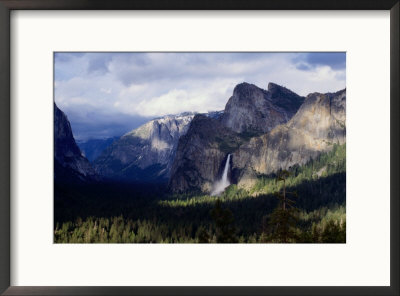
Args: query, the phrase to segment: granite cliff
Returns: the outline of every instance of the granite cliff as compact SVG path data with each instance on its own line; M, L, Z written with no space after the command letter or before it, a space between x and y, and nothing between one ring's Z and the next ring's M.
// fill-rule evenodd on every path
M277 125L285 123L295 114L305 99L286 88L273 83L268 83L268 90L262 89L252 84L245 83L241 83L234 88L233 94L227 102L224 113L221 119L223 125L238 133L245 132L259 132L264 133L269 131Z
M346 142L346 128L345 124L346 116L346 89L335 93L329 93L325 94L315 93L308 95L305 101L301 107L291 120L285 124L277 126L268 133L252 139L232 153L232 169L233 181L241 186L248 187L252 185L255 179L256 175L273 173L280 169L286 169L297 164L301 165L316 157L321 153L332 150L334 144L342 144Z
M234 93L227 103L224 113L220 119L214 120L207 118L195 118L188 131L187 135L180 140L169 183L170 191L177 192L197 191L209 192L220 175L228 154L231 154L231 169L228 175L231 181L243 187L250 187L258 175L273 173L280 169L285 169L297 164L301 165L316 157L321 153L331 150L334 144L343 144L346 140L345 116L346 110L346 90L325 94L313 93L304 98L297 95L286 88L270 83L267 91L250 84L242 83L235 87Z
M112 179L117 179L129 181L160 181L169 177L169 174L175 154L179 138L186 133L190 122L194 116L193 112L177 115L170 115L155 119L124 135L109 146L103 152L94 162L95 169L99 174Z
M241 83L235 87L232 97L227 102L223 115L215 120L205 117L195 117L186 136L181 138L179 142L175 159L172 168L169 187L172 192L179 192L196 191L210 192L214 183L221 174L228 154L240 151L241 147L251 143L253 138L257 138L272 130L277 126L287 123L299 109L306 99L285 88L270 82L266 91L254 85L246 83ZM237 182L243 176L242 172L248 168L244 165L239 166L234 158L241 154L232 154L231 163L237 165L229 172L230 178L235 178ZM256 152L249 147L247 151L251 154ZM239 163L245 162L244 157ZM259 145L253 149L260 149Z
M209 192L215 179L222 171L222 164L226 158L227 154L231 151L238 148L240 144L244 142L243 137L223 125L220 120L202 115L196 115L191 123L187 134L180 138L175 158L172 167L169 185L173 192L195 191L202 191Z
M67 117L54 103L54 177L57 182L76 182L97 180L98 177L87 159L82 154L74 139L70 123Z

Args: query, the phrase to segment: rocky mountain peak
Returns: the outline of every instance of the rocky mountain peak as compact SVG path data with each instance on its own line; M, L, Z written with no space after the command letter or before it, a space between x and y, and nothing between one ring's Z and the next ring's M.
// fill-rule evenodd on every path
M269 84L267 91L247 83L242 83L236 86L220 120L213 120L204 116L195 116L186 135L180 139L176 156L173 165L169 186L173 192L182 192L194 190L210 192L213 183L220 177L221 169L225 164L227 155L230 154L232 165L230 170L232 182L244 187L252 185L258 174L267 174L272 173L281 168L286 169L291 166L297 164L301 165L318 156L322 152L331 150L334 144L343 144L346 140L345 114L346 96L345 90L333 93L320 94L316 93L309 95L306 99L283 87L273 83ZM250 133L255 130L260 133Z
M275 83L271 82L269 82L268 85L267 90L268 88L268 91L272 92L275 90L273 89L285 88Z
M235 86L235 87L233 91L233 96L237 96L238 98L242 100L247 98L252 99L252 96L256 93L262 93L263 91L262 89L253 84L247 83L248 82L244 82Z
M223 116L221 118L223 125L238 133L247 132L259 132L264 133L269 131L276 126L287 122L297 111L300 106L303 102L304 98L285 88L270 82L268 91L260 88L252 84L246 83L240 83L234 89L233 94L227 102Z
M54 133L55 139L54 137L55 143L55 158L61 161L68 157L73 157L81 154L80 150L76 144L72 131L70 123L68 120L66 115L59 109L54 102Z
M272 82L269 82L268 85L268 90L271 94L272 97L277 96L286 96L290 97L294 99L299 98L300 96L285 87Z
M239 172L238 183L241 186L251 186L257 174L268 174L276 171L280 169L287 169L291 166L298 164L301 165L312 159L316 158L322 152L330 151L336 143L340 145L346 143L346 90L337 92L324 94L318 93L313 93L309 95L297 112L286 124L277 126L268 133L253 139L241 147L233 153L233 169Z
M82 154L74 139L70 123L66 115L59 109L54 102L54 155L55 177L56 180L61 182L80 181L88 181L97 179L94 169L91 166L89 162Z
M195 115L189 112L176 115L168 115L154 119L131 131L124 135L105 150L95 161L95 167L97 172L106 177L114 179L121 179L135 181L143 180L147 181L154 180L160 180L168 178L178 143L179 138L187 132L190 123Z

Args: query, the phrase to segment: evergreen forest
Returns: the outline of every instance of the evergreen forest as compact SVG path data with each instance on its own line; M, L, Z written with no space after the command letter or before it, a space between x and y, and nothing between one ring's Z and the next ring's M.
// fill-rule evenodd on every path
M232 184L219 197L201 194L169 194L166 183L145 183L135 184L108 182L68 185L55 183L54 230L54 243L61 243L346 243L346 145L335 144L330 152L325 153L301 166L297 165L270 175L259 175L252 188L244 189Z

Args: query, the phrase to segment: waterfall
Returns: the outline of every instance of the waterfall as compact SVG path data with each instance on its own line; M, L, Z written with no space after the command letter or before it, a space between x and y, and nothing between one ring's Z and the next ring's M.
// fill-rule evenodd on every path
M213 191L211 193L212 196L218 195L222 193L225 189L227 187L231 184L230 183L228 179L228 174L230 163L230 159L231 155L229 153L227 159L221 179L216 182L213 187L214 187Z
M222 177L222 183L227 184L228 187L230 184L228 178L228 174L230 162L230 158L231 156L229 153L227 159L224 170Z

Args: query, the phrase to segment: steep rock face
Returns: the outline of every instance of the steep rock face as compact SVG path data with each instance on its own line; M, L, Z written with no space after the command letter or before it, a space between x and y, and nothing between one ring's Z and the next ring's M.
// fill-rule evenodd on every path
M212 117L208 117L199 114L195 116L186 135L182 136L180 140L171 172L171 176L169 184L170 189L174 192L200 191L210 191L215 180L221 174L221 170L226 160L227 154L238 147L244 141L238 134L223 126L218 119Z
M166 179L169 175L176 150L179 138L186 133L190 122L195 115L191 113L174 116L172 115L152 120L136 129L126 134L112 144L96 159L95 164L96 171L101 175L111 178L128 180L133 181L150 181Z
M193 121L186 136L181 138L171 174L169 185L172 192L182 192L194 190L209 192L215 182L219 178L228 154L236 150L254 136L262 134L280 124L286 123L296 112L305 99L285 88L272 83L268 84L268 90L264 90L254 85L246 83L241 83L235 87L233 94L229 100L222 115L215 118L197 117Z
M65 114L54 104L54 155L55 179L59 181L93 180L98 178L97 177L94 170L87 159L83 156L75 141L70 124Z
M286 169L296 164L304 164L311 159L315 158L322 152L331 150L334 144L343 144L346 140L346 129L345 125L346 115L346 89L338 92L323 94L315 93L308 95L304 103L293 118L286 124L277 126L268 133L258 137L253 138L233 153L232 160L233 166L232 170L235 178L239 185L246 187L251 186L256 174L268 174L276 171L280 169Z
M221 120L223 125L239 133L246 132L260 132L264 133L269 131L277 125L286 123L297 111L303 102L304 98L283 87L273 83L269 83L268 90L264 90L254 85L246 83L241 83L235 87L233 94L226 105L224 113Z

